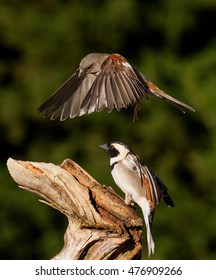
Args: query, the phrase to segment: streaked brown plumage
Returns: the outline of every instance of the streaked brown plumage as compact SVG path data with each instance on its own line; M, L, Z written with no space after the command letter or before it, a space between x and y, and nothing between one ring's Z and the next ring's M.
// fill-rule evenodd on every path
M118 54L92 53L84 57L81 61L79 67L73 75L52 95L38 108L39 112L44 114L44 116L49 117L53 120L60 116L60 120L63 121L69 117L72 118L97 111L98 112L108 107L108 112L111 112L115 107L118 111L131 105L136 106L142 98L147 99L152 95L164 99L184 112L194 111L194 109L186 104L168 95L155 86L153 83L148 80L139 72L130 65L124 57Z

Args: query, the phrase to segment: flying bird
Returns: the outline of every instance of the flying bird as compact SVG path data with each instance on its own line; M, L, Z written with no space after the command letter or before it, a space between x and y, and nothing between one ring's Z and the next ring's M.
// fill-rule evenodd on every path
M142 163L138 155L137 155L126 145L120 142L111 142L111 143L100 145L110 156L110 161L111 173L114 180L118 187L124 192L125 196L125 203L129 205L133 202L137 203L141 207L146 227L147 234L148 256L154 253L154 249L155 247L152 235L152 224L156 206L162 198L169 207L173 207L174 204L168 192L168 189L158 177Z
M194 111L194 109L188 105L170 96L158 88L141 73L131 66L125 58L119 54L91 53L84 57L81 61L79 67L73 75L38 108L38 111L46 117L50 117L52 121L59 117L61 121L64 121L65 119L101 111L106 107L110 113L115 107L119 112L122 108L126 108L130 105L135 106L135 116L139 107L139 103L142 98L149 99L149 96L155 96L163 99L180 109L182 112Z

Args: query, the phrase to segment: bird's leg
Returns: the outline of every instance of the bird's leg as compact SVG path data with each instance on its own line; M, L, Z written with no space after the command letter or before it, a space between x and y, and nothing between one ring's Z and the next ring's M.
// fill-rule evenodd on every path
M141 104L138 102L135 106L134 110L133 119L133 123L134 123L139 119L138 116L138 112L141 108Z

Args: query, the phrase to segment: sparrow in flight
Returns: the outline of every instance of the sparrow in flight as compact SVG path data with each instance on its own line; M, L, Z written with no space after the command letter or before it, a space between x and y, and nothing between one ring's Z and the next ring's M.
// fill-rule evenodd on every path
M180 109L182 112L194 111L194 109L188 105L172 97L161 90L150 81L142 74L132 67L124 57L118 54L92 53L84 57L81 61L79 67L71 77L38 108L38 111L47 117L49 117L53 120L60 117L61 122L68 118L74 118L74 117L101 111L106 107L110 113L115 107L119 112L122 108L126 108L130 105L135 106L135 116L139 107L139 103L142 98L147 99L152 95L163 99Z
M169 207L173 207L174 204L168 192L167 188L159 178L141 162L140 158L126 145L120 142L112 142L99 146L102 148L108 153L110 157L110 161L111 173L114 180L118 187L124 192L125 196L125 203L129 205L133 202L137 203L141 207L146 227L147 234L148 256L154 253L154 249L155 247L152 235L152 224L156 206L162 198Z

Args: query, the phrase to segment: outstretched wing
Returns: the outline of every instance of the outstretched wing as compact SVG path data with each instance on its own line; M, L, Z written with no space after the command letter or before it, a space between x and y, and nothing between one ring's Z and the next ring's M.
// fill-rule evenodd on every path
M130 105L134 105L143 97L148 98L147 92L149 89L145 83L141 82L137 76L135 71L125 59L125 63L122 57L119 57L119 55L112 54L102 63L101 71L96 78L84 100L81 107L86 113L90 113L96 111L100 111L106 107L110 113L115 107L118 111L122 108L126 108Z
M53 120L60 116L60 120L62 121L69 117L71 118L94 112L98 112L107 107L110 113L115 107L118 111L122 108L126 108L130 105L134 105L143 97L148 98L147 91L149 90L147 85L140 80L135 71L125 59L119 55L115 54L111 54L102 62L101 69L97 69L97 72L85 70L82 74L79 69L51 96L37 110L45 115L44 116L49 117Z
M38 108L39 112L44 114L45 117L49 117L53 120L60 116L60 120L63 121L68 117L72 118L83 114L81 109L81 105L93 83L96 77L95 75L90 73L86 74L80 74L78 69L65 83Z

